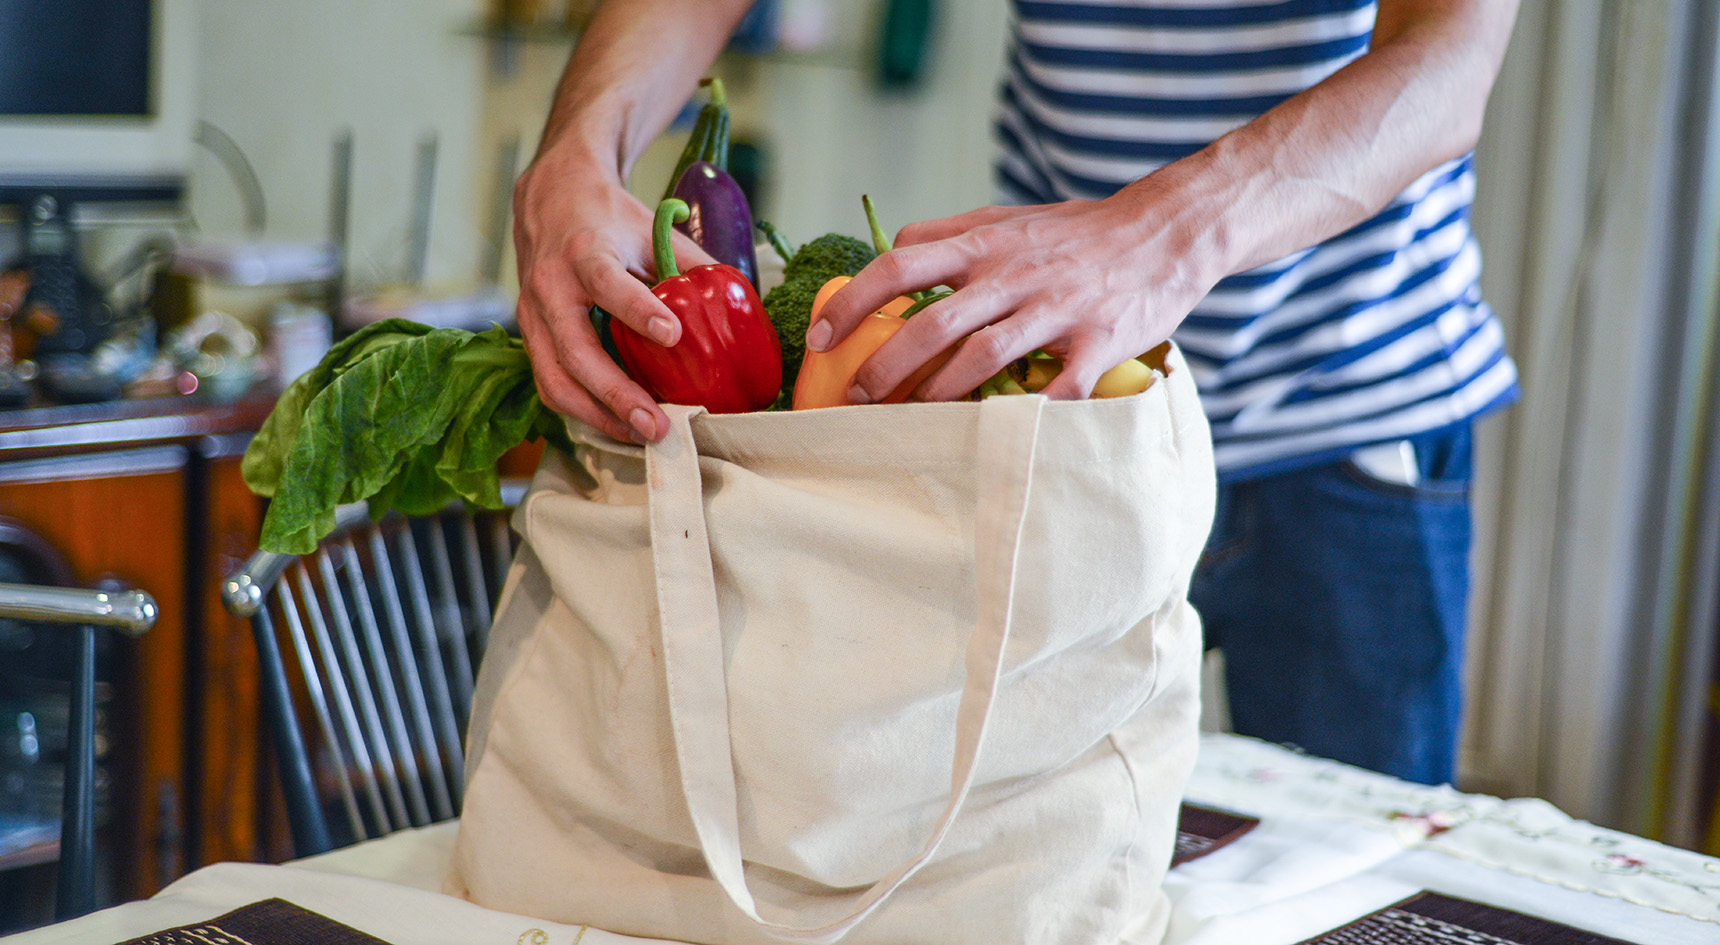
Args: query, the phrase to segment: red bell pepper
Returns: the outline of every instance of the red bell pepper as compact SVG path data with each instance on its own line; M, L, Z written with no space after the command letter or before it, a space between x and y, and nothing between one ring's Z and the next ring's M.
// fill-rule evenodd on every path
M696 267L683 274L678 273L670 245L671 226L688 218L688 207L683 200L668 198L659 205L653 225L653 248L659 280L652 291L682 323L682 335L675 345L665 347L631 329L619 319L611 320L613 339L625 370L659 402L703 406L715 413L732 413L763 409L774 403L781 385L781 349L779 337L750 281L736 269L723 263Z

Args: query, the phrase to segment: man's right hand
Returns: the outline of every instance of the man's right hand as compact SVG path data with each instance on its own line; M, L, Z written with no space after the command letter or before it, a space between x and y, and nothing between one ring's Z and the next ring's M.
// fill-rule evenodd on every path
M629 193L624 183L635 159L670 123L754 0L615 0L598 5L571 57L557 90L538 153L514 188L514 233L520 289L517 319L543 403L617 439L652 443L667 433L667 417L651 396L610 360L599 341L588 312L594 304L645 336L667 345L679 341L682 326L644 281L653 271L651 234L654 211ZM680 271L715 261L684 236L675 232L672 246Z
M543 402L553 410L576 418L616 439L642 443L659 440L667 431L667 417L647 392L625 374L603 350L588 313L594 303L644 335L668 346L678 341L682 327L644 281L651 276L651 211L623 187L616 173L601 164L551 149L540 153L516 184L514 234L520 289L517 320ZM676 233L677 264L698 265L712 261L688 239Z

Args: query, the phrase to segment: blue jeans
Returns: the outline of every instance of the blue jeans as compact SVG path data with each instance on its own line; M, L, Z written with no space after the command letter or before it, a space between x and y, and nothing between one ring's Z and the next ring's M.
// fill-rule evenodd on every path
M1462 651L1468 586L1470 429L1464 425L1413 439L1421 481L1413 487L1374 478L1348 459L1259 479L1220 484L1214 528L1189 594L1205 626L1206 645L1223 650L1232 723L1238 733L1296 746L1309 752L1426 784L1447 783L1453 779L1461 704Z

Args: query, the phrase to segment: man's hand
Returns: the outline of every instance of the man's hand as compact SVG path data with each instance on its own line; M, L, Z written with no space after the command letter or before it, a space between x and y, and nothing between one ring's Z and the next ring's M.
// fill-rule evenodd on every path
M808 332L808 346L818 351L844 337L860 320L895 296L942 284L955 288L954 294L921 310L864 364L849 395L851 403L866 403L886 395L937 352L956 345L955 355L916 389L913 400L949 400L964 397L1009 362L1039 348L1060 356L1065 367L1043 392L1054 399L1084 399L1104 371L1161 343L1223 273L1227 262L1207 247L1198 223L1180 215L1149 178L1110 198L1027 207L992 207L903 228L892 251L879 257L832 297Z
M613 173L547 151L522 175L515 189L515 242L520 288L517 318L541 398L552 410L575 417L617 439L641 442L658 440L667 430L667 418L648 393L625 374L603 350L589 316L589 307L599 305L620 321L661 344L673 345L680 339L680 323L644 282L651 270L651 211L624 189ZM713 261L690 240L675 234L676 257L683 269Z

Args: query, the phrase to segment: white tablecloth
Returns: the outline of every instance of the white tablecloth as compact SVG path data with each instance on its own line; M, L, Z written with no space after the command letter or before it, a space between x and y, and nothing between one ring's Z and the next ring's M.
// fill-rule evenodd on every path
M1187 800L1261 818L1261 824L1233 843L1171 870L1166 887L1175 905L1168 945L1292 945L1426 889L1522 912L1644 945L1717 945L1720 941L1720 861L1573 820L1540 800L1506 800L1414 785L1234 736L1207 735ZM108 945L159 930L202 921L263 898L280 897L398 945L609 945L643 940L487 910L437 893L453 842L453 823L398 834L286 865L221 863L191 873L149 900L118 906L77 920L2 939L3 945Z

